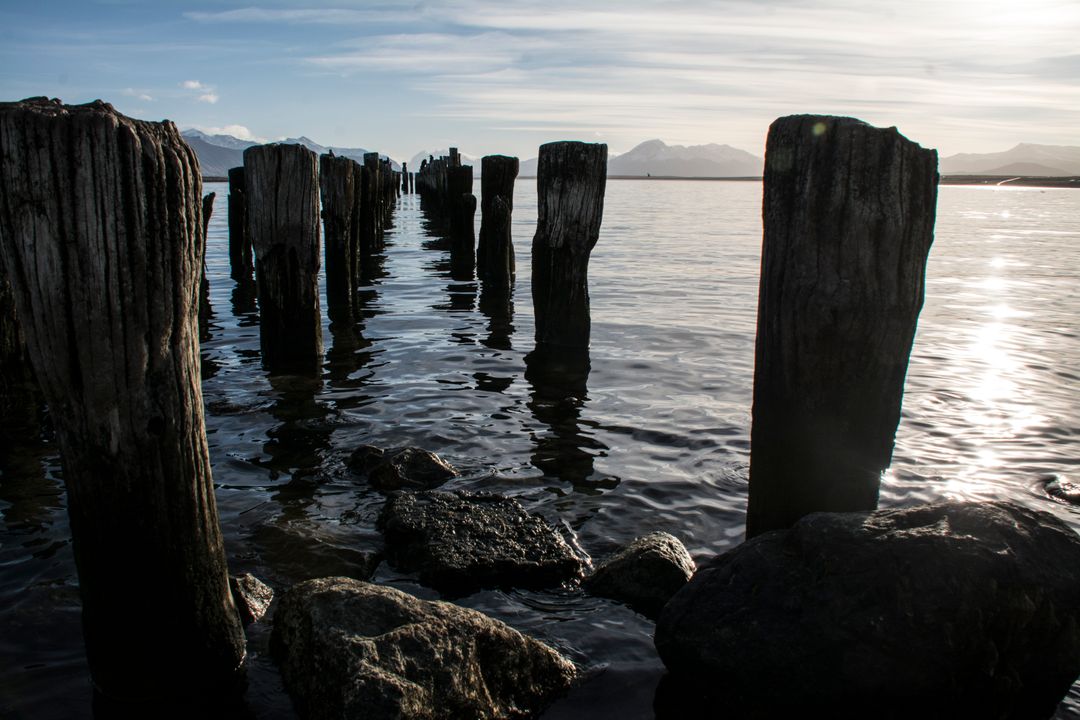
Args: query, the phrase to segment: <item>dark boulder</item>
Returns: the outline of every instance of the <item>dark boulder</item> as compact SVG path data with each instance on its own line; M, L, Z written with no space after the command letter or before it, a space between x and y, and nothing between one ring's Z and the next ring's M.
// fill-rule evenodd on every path
M385 534L387 559L401 570L418 572L421 582L449 594L464 594L486 587L540 588L557 586L566 581L580 579L585 565L560 534L539 516L530 514L516 500L495 494L459 491L451 493L427 491L417 493L405 492L387 502L378 521L379 529Z
M1049 496L1061 501L1074 505L1080 505L1080 486L1064 478L1057 475L1049 475L1042 480L1045 491Z
M444 602L424 601L395 589L339 577L306 581L285 591L276 612L272 640L284 681L303 717L309 720L352 718L385 719L483 718L520 718L534 715L570 686L575 676L575 666L550 647L479 612Z
M797 710L800 715L826 710L831 717L1049 718L1080 672L1080 538L1053 515L1002 502L986 503L942 503L900 510L865 513L820 513L806 516L790 529L765 533L705 564L662 610L655 636L657 650L670 672L669 696L721 699L733 717L778 717Z
M604 562L583 583L586 590L595 595L623 602L649 618L655 619L663 606L692 577L696 566L685 547L677 538L666 532L653 532L636 539Z
M359 474L367 475L369 483L378 490L386 492L404 489L432 489L459 475L455 468L434 453L417 447L407 447L389 450L385 450L369 445L363 445L356 449L350 456L348 463L349 468Z
M239 576L230 576L230 587L233 599L242 623L245 626L259 621L266 613L274 597L273 590L267 585L250 573Z

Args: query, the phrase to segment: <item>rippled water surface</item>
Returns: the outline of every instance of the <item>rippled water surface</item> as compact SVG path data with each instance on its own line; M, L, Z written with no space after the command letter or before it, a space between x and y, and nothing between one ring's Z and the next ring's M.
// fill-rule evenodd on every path
M482 301L477 283L455 280L414 195L401 198L386 249L365 292L365 316L355 327L325 327L326 356L321 378L268 377L260 365L257 312L236 290L227 270L226 186L218 183L208 262L214 312L210 339L202 346L206 421L230 566L234 572L251 571L280 588L311 573L346 573L381 542L373 521L384 499L349 474L343 461L357 444L418 445L438 452L464 472L451 486L508 493L573 533L594 558L651 529L670 530L700 561L741 541L746 492L760 235L760 183L609 181L602 232L590 265L593 328L590 372L585 389L539 386L524 378L524 355L532 349L533 326L527 257L537 211L534 180L518 182L514 216L519 278L511 309ZM924 308L912 357L894 461L882 488L882 506L898 506L946 497L1011 499L1053 512L1080 530L1080 512L1049 498L1042 488L1049 478L1080 480L1080 191L942 186ZM0 717L88 718L90 690L79 635L77 595L59 464L50 444L29 444L6 462L0 488ZM653 691L663 669L652 648L652 624L618 604L567 590L547 592L483 592L460 600L554 644L587 668L589 680L545 714L550 718L650 718ZM267 630L255 625L248 705L256 718L292 718L292 710L265 652ZM436 596L383 564L375 577L426 597ZM1080 717L1069 700L1058 717ZM148 657L168 649L154 647L148 631Z

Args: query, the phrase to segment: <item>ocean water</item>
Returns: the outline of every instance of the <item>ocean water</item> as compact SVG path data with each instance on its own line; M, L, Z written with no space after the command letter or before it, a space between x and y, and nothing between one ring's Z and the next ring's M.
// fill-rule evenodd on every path
M756 305L761 235L759 182L608 181L602 234L591 259L592 369L584 389L539 387L524 377L524 356L534 347L528 254L537 210L534 180L518 181L513 226L519 279L509 308L483 300L476 282L453 279L448 257L414 195L401 198L384 251L364 288L364 316L354 327L324 326L325 360L320 378L268 377L260 363L257 311L228 278L226 184L207 184L218 196L210 230L208 268L214 317L202 352L207 430L229 563L234 572L252 571L279 589L304 576L346 572L382 542L373 524L384 498L348 473L344 461L358 444L421 446L437 452L463 471L448 487L492 490L512 495L571 534L594 559L652 529L672 532L700 562L741 542L746 498ZM940 191L936 236L929 263L926 300L913 350L893 465L883 480L881 506L898 507L943 498L1008 499L1050 511L1080 531L1080 511L1047 496L1043 486L1052 478L1080 482L1080 193L1066 190L945 186ZM78 602L60 468L54 447L44 441L12 452L0 478L0 717L41 719L90 717L90 691L80 637ZM648 718L662 667L652 647L653 624L619 604L570 590L486 592L459 599L561 649L585 668L587 680L545 714L545 718ZM267 652L268 628L251 626L248 707L253 718L295 718ZM431 599L437 595L383 563L374 578ZM1080 717L1080 693L1075 688L1057 717Z

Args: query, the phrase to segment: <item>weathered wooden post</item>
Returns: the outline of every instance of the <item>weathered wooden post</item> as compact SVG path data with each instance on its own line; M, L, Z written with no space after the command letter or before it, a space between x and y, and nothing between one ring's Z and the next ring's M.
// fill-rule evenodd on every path
M360 273L355 264L359 257L355 245L358 236L353 226L360 220L355 214L357 208L357 189L361 183L360 166L350 158L324 154L320 158L319 180L325 233L325 262L328 314L332 322L347 322L353 319L356 285Z
M320 245L317 158L314 152L300 145L263 145L247 148L244 153L249 229L255 253L255 265L260 313L260 337L264 365L271 371L313 371L323 351L318 277Z
M251 281L254 271L254 264L247 217L247 205L244 191L245 181L243 166L229 169L228 221L229 229L229 253L232 279L240 282Z
M381 248L381 221L379 181L379 156L377 152L365 153L362 172L361 234L361 252L367 256Z
M500 155L489 155L481 159L481 223L477 253L477 273L480 279L501 287L508 287L516 269L512 241L510 233L514 186L519 170L519 158ZM503 207L497 214L494 205L497 199L501 199ZM489 268L495 274L489 279Z
M537 227L532 246L532 287L536 334L536 357L555 356L588 349L591 329L587 272L591 251L597 242L602 219L607 167L607 145L576 142L554 142L540 146L537 179L538 205Z
M51 409L60 448L82 605L86 652L96 688L107 696L127 700L191 698L231 684L246 654L244 635L231 597L204 427L197 331L198 287L203 240L200 207L202 185L198 161L171 122L132 121L101 101L71 107L42 97L0 105L0 245L37 378Z
M401 182L401 194L409 194L409 174L406 161L401 163L401 172L400 176Z
M32 407L35 403L35 385L23 333L17 317L14 294L3 267L2 256L0 252L0 441L7 441L7 431L9 425L20 425L35 421Z
M209 324L212 315L212 307L210 303L210 288L206 271L206 255L209 238L208 231L214 203L217 193L211 192L204 196L201 203L203 235L204 241L202 245L201 272L199 287L199 332L200 342L210 339Z
M467 274L471 278L475 262L475 239L474 220L477 203L472 191L473 183L473 167L459 165L447 169L447 208L449 216L451 235L451 263L454 270L455 277Z
M908 360L923 299L926 261L933 237L937 188L937 154L905 139L895 128L878 129L851 118L793 115L773 122L767 140L763 209L764 237L758 313L747 537L790 525L810 511L868 511L876 508L881 472L890 464Z
M416 192L415 187L415 181L416 173L412 172L408 173L409 193L413 194Z

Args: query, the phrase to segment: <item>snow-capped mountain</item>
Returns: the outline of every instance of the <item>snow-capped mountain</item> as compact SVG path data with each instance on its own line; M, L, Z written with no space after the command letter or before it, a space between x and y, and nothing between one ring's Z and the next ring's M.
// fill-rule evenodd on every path
M181 134L199 157L203 177L226 177L229 169L243 165L243 150L260 143L239 139L232 136L219 134L211 135L195 129L186 129ZM334 146L324 146L304 136L297 138L288 138L279 142L283 144L300 144L319 154L323 154L331 150L337 155L348 157L362 163L364 154L371 151L361 148L345 148ZM400 165L391 159L391 166L396 170L400 170ZM380 155L385 160L386 155Z
M763 172L764 159L750 153L727 145L713 144L694 146L668 145L658 138L641 143L626 153L608 157L608 176L655 177L760 177ZM534 158L521 163L520 176L527 177L536 176L538 159Z
M1017 175L1044 176L1063 176L1080 175L1080 146L1057 146L1022 143L1004 152L979 154L975 153L956 154L941 159L939 171L943 174Z

